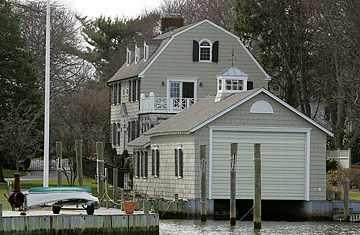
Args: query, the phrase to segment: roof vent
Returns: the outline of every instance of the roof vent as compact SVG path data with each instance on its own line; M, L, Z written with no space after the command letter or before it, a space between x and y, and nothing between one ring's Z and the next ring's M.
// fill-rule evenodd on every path
M178 15L168 15L161 18L161 32L162 34L173 30L184 26L184 19L182 16Z

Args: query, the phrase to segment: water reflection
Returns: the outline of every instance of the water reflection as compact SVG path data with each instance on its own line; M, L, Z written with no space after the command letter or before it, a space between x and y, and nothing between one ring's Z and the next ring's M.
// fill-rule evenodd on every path
M237 234L266 235L272 235L313 234L346 235L360 235L360 224L348 223L311 222L263 222L261 231L254 232L252 226L253 226L251 222L245 222L237 223L236 227L231 227L227 221L209 221L206 223L201 223L200 221L180 220L162 220L160 223L160 235L186 235L190 234L211 235L233 235Z

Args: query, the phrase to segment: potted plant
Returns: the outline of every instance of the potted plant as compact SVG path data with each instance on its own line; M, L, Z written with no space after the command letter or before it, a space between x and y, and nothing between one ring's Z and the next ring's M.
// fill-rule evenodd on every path
M133 201L124 201L123 204L123 210L124 210L126 214L133 214L135 210L136 207L136 203Z

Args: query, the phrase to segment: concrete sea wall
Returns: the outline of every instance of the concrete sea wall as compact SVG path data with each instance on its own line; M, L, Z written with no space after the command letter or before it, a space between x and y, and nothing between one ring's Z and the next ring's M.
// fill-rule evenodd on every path
M96 235L100 234L131 235L138 235L142 234L147 235L159 235L159 216L156 214L152 214L114 215L63 215L17 216L0 217L0 234L10 234L14 235L31 234L37 235L50 234L55 234L68 235L77 234Z

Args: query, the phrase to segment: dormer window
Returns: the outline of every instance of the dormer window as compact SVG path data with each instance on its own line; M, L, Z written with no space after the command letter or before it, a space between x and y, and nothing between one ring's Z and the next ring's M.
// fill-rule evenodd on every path
M144 40L144 60L145 62L148 58L149 54L149 47Z
M127 47L127 54L126 59L127 65L130 65L131 63L131 52Z
M140 57L140 48L137 47L137 45L135 45L135 63L136 65L139 61Z
M202 40L199 45L200 46L199 53L200 62L211 62L212 56L212 49L211 51L212 46L211 42L208 40Z
M243 92L241 91L247 91L247 87L248 75L240 70L240 69L233 67L230 68L225 70L224 72L217 76L217 82L218 86L217 95L215 100L216 102L227 96L231 94Z

